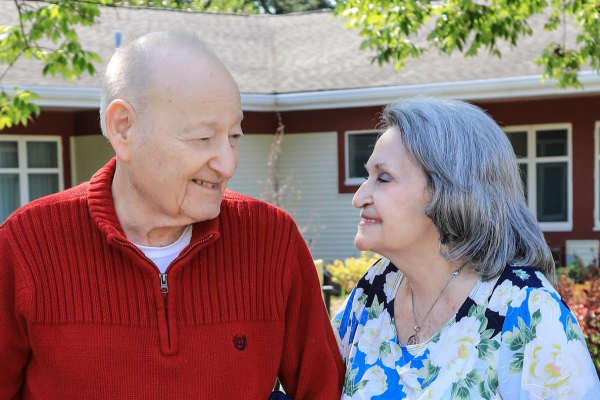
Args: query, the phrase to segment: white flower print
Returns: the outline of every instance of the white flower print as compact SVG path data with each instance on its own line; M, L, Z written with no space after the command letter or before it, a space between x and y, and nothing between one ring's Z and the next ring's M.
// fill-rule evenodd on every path
M555 288L552 285L541 271L535 271L535 274L542 283L543 287L547 290L552 293L557 293Z
M359 315L363 308L364 304L360 304L361 298L363 295L364 291L362 287L357 287L353 290L355 291L353 299L352 308L352 310L355 310L359 313L356 315Z
M525 346L523 365L522 388L529 393L531 399L581 399L592 387L596 377L592 374L593 368L590 364L588 351L585 343L579 340L568 341L563 328L559 321L545 321L545 316L537 328L537 332L544 332Z
M494 400L519 398L538 399L594 399L600 391L600 383L580 330L573 316L561 303L546 279L536 271L527 267L508 267L507 271L495 280L480 281L469 297L476 303L467 311L463 309L458 317L442 327L432 340L413 346L403 346L397 343L393 316L386 307L392 298L393 275L401 279L401 273L378 278L378 286L369 288L365 283L355 294L354 301L348 303L354 321L360 321L354 331L340 327L347 339L346 375L342 400L370 400L374 397L391 398L403 398L407 400L480 399ZM379 262L370 276L371 281L383 273L387 263ZM508 308L512 306L509 318L497 318L496 311L506 316ZM524 270L530 276L524 282L520 276ZM567 318L566 327L561 318ZM520 289L523 284L531 285ZM343 318L341 312L336 318Z
M500 315L505 316L509 305L515 308L520 307L522 302L526 296L526 288L520 288L512 284L509 280L506 280L495 289L488 305L488 308L493 311L498 312Z
M418 379L420 377L418 369L411 368L409 363L401 367L396 365L395 369L399 376L401 383L411 389L420 389L421 385Z
M394 299L396 294L397 284L399 278L400 272L395 272L391 271L393 272L388 272L386 277L386 281L384 285L384 292L386 296L386 302L389 303Z
M439 367L454 381L467 372L471 370L478 356L478 352L477 347L480 341L480 333L479 335L480 322L475 316L470 317L464 317L459 321L453 324L442 331L439 341L429 346L431 363Z
M496 283L497 279L490 279L492 280L482 281L478 282L475 290L470 296L473 301L478 304L484 304L492 291L493 287Z
M366 399L370 399L372 397L377 396L383 393L387 390L387 377L384 370L378 366L373 366L366 371L360 381L367 381L367 384L356 393L352 398Z
M365 362L369 365L374 364L379 359L382 345L382 343L389 341L394 337L395 333L394 326L389 314L387 312L383 312L376 318L368 320L363 329L358 344L358 349L365 354L366 357Z
M528 303L528 307L531 314L539 310L543 313L543 321L554 321L559 322L561 314L561 310L558 302L544 289L535 289L530 292ZM563 330L562 326L559 326L558 329Z
M365 274L364 279L368 281L371 285L372 284L375 277L381 273L381 268L379 267L380 263L376 263L368 269L367 273Z
M402 354L402 351L399 345L393 341L389 340L389 341L382 343L380 347L380 354L381 360L384 365L389 368L395 368L396 363L400 358Z

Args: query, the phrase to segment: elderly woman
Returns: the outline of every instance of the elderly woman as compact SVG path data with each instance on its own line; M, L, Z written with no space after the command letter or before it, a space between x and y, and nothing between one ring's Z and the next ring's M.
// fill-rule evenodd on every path
M357 284L333 322L346 368L342 399L599 399L600 383L577 321L550 282L554 274L553 258L536 221L526 206L514 153L503 131L481 109L463 102L428 99L416 99L389 105L384 112L385 132L378 140L367 164L368 178L355 194L353 201L361 216L354 244L360 249L375 251L385 257L374 264Z

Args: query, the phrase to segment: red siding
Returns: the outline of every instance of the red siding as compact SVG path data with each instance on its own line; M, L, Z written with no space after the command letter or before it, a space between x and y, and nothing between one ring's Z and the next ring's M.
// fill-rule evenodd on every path
M600 232L593 231L594 217L594 134L595 121L600 121L600 96L582 96L576 97L548 100L536 100L505 102L497 102L478 105L485 109L500 125L513 125L559 123L572 123L573 157L573 230L569 232L546 232L545 236L551 247L560 249L564 256L565 239L600 239Z
M547 232L546 237L551 247L559 248L564 255L565 239L600 239L600 232L593 231L594 219L593 213L594 207L594 123L600 120L600 95L566 97L559 99L548 99L482 102L476 103L483 108L501 125L514 125L560 123L571 123L573 128L573 230L569 232ZM353 192L355 187L343 186L345 161L344 132L350 130L365 130L377 128L382 106L341 109L292 111L280 112L287 134L297 134L313 132L338 132L338 188L340 192ZM62 137L63 151L65 187L71 186L70 148L69 137L75 135L100 134L97 110L69 111L50 110L44 112L26 127L15 127L3 130L0 134L10 134L23 135L31 134L58 135ZM277 127L277 114L273 112L258 112L246 111L243 123L244 132L248 134L263 133L274 133Z

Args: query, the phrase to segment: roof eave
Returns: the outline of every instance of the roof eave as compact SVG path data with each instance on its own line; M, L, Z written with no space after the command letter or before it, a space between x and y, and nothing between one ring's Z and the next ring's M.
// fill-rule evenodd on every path
M399 98L419 96L430 96L477 101L539 97L550 97L577 94L600 93L600 75L591 71L579 72L579 79L584 88L575 88L559 89L553 81L542 82L540 75L488 79L453 82L430 83L426 84L349 89L313 91L290 93L260 94L242 93L242 106L245 111L283 111L342 108L385 105ZM18 86L35 93L40 97L34 102L41 107L86 109L98 108L100 100L100 88L83 88L48 86ZM14 90L15 85L0 85L0 89L10 93Z

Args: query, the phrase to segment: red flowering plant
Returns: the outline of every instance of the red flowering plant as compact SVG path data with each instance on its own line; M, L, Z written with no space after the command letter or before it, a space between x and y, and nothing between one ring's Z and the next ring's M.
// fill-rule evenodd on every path
M559 282L559 291L562 298L575 315L582 329L587 342L588 348L592 357L598 373L600 374L600 269L597 267L583 267L579 265L569 265L570 266L558 270L560 279Z

